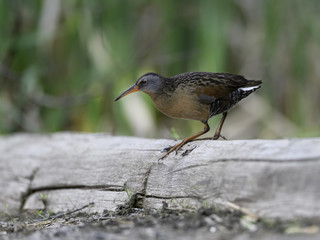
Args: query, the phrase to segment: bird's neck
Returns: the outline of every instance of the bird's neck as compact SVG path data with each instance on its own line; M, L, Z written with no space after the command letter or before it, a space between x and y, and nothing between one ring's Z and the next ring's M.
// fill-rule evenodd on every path
M155 105L159 110L163 112L162 109L169 108L167 107L172 105L172 96L171 96L174 91L174 87L170 78L161 77L162 81L162 87L156 91L154 92L149 91L145 91L150 97Z

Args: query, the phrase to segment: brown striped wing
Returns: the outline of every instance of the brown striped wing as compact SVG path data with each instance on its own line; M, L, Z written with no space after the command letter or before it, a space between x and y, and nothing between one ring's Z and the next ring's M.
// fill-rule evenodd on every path
M213 86L207 86L197 87L196 92L200 102L204 104L210 104L214 102L215 102L215 100L223 98L229 96L229 94L233 92L236 88L223 85L217 85Z

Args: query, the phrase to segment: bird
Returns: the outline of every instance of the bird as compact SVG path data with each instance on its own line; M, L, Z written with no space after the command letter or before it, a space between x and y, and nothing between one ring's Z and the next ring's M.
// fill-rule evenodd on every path
M170 77L165 77L153 72L150 72L143 75L129 88L118 96L115 100L116 101L131 93L139 91L143 92L150 96L156 108L161 112L168 116L173 118L197 120L204 124L203 130L191 136L184 139L178 144L165 148L166 154L159 159L163 159L174 151L178 152L186 143L197 140L216 140L221 137L225 139L221 134L221 130L227 116L228 110L241 100L249 95L261 87L262 81L258 80L248 80L243 76L230 73L194 72L189 72L183 73ZM218 125L213 137L197 139L200 136L208 132L211 129L207 121L212 117L217 115L222 113L222 117Z

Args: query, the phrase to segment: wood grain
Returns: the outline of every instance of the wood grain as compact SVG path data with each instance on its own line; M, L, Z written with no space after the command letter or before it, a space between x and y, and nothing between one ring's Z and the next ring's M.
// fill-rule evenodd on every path
M131 197L138 194L142 200L141 207L148 208L161 208L164 200L170 207L187 208L195 208L230 202L247 209L260 217L288 219L320 217L320 138L306 139L212 141L200 141L187 144L177 155L173 154L161 161L157 160L162 156L161 149L175 142L170 140L160 140L129 137L117 137L100 134L58 133L50 135L19 134L0 138L0 215L6 213L19 214L20 210L48 209L52 213L69 210L93 201L97 203L91 208L86 208L87 212L102 212L106 210L114 210L118 205L123 204ZM182 156L185 150L192 150L188 155ZM46 202L39 196L47 196Z

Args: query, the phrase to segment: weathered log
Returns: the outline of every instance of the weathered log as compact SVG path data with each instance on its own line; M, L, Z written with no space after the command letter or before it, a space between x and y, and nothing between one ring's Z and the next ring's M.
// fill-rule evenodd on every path
M18 214L22 210L46 209L53 213L79 207L94 201L95 205L85 210L91 212L101 212L105 210L114 210L118 205L123 204L132 196L139 196L138 206L145 208L161 208L164 201L171 207L192 208L230 202L244 208L261 217L271 217L284 219L311 218L320 216L320 138L307 139L200 141L187 144L177 155L173 154L163 160L157 161L162 156L161 149L175 142L170 140L159 140L128 137L117 137L100 134L59 133L50 135L19 134L0 138L0 213Z

